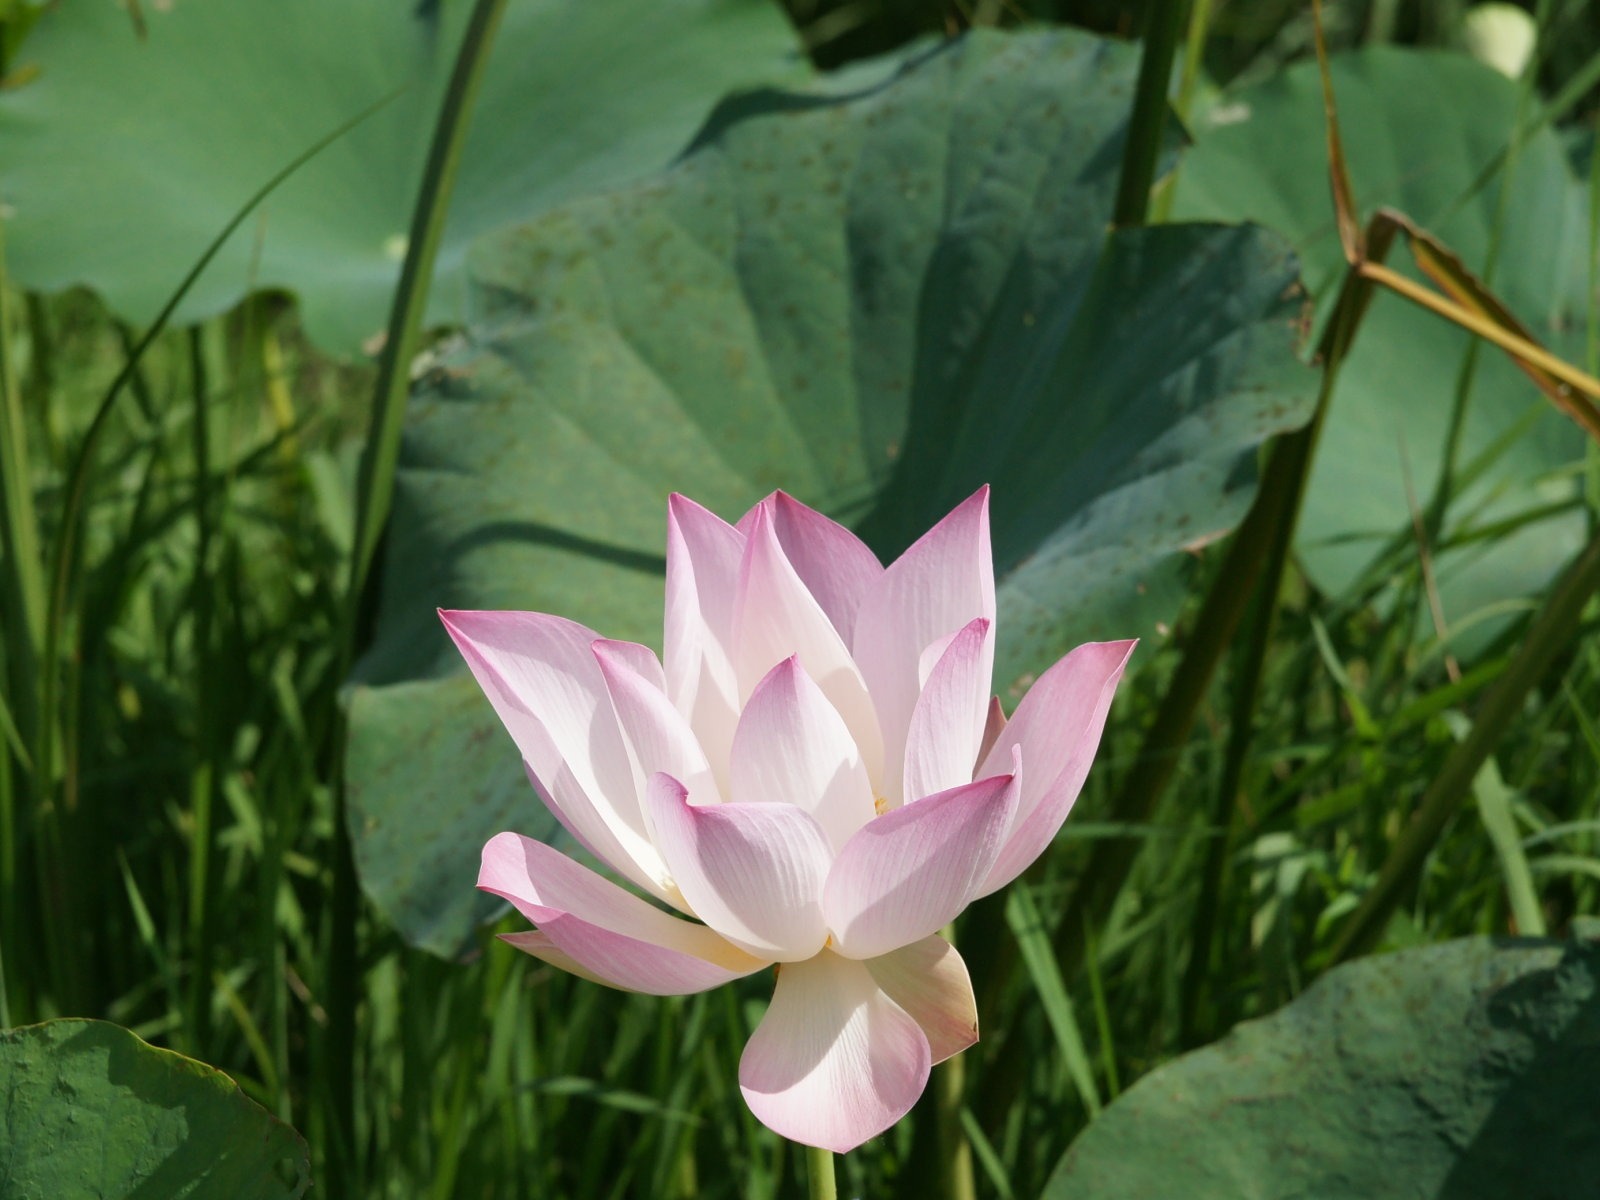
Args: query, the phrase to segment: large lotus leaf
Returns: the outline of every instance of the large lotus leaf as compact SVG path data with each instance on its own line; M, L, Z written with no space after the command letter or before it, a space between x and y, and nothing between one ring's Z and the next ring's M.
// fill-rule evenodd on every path
M102 1021L65 1019L0 1031L0 1194L10 1200L64 1200L79 1197L118 1197L175 1200L227 1197L231 1200L293 1200L311 1187L307 1146L297 1133L252 1101L222 1072L174 1052L153 1048L125 1029Z
M1581 359L1586 313L1582 270L1590 252L1583 196L1557 136L1548 129L1525 139L1507 171L1474 194L1471 186L1509 143L1517 109L1515 85L1479 63L1454 55L1383 48L1336 59L1333 72L1347 155L1359 203L1398 208L1445 240L1476 270L1485 271L1498 236L1491 280L1495 290L1547 344ZM1299 541L1301 559L1319 586L1341 593L1363 573L1384 545L1410 531L1412 506L1427 505L1438 478L1468 334L1387 294L1371 308L1334 397L1306 500ZM1453 629L1538 592L1586 540L1578 477L1567 469L1583 454L1583 438L1498 351L1482 346L1461 439L1460 465L1485 464L1451 507L1445 533L1464 542L1436 559L1446 621ZM1324 301L1337 286L1342 265L1327 180L1320 84L1314 64L1304 64L1222 100L1196 123L1196 145L1179 172L1174 212L1193 219L1254 219L1288 235L1304 259L1306 284ZM1514 535L1470 543L1471 531L1545 512ZM1389 260L1399 266L1406 254L1397 244Z
M990 481L1002 635L996 677L1006 697L1075 642L1102 635L1159 638L1184 594L1186 547L1229 528L1252 495L1255 446L1307 416L1314 376L1294 359L1298 299L1294 261L1280 241L1256 228L1170 227L1106 237L1137 53L1119 44L1063 31L969 37L917 57L896 80L848 98L809 94L742 102L716 116L686 160L651 184L574 204L481 247L471 263L474 311L466 344L435 363L410 411L376 640L353 700L349 772L353 835L367 893L411 939L451 951L469 932L477 845L503 827L554 836L486 702L474 693L436 619L435 606L532 608L570 615L609 635L660 645L666 494L680 489L731 518L779 486L857 526L886 560L978 485Z
M0 205L10 211L7 248L13 278L42 291L87 283L136 325L152 318L193 260L255 189L315 142L398 88L399 96L319 156L269 198L196 284L177 315L181 321L221 312L255 287L281 287L299 294L308 332L327 348L350 352L384 327L429 139L470 4L461 0L188 0L172 5L142 5L143 38L123 6L108 3L53 5L34 28L19 63L39 68L31 82L0 94ZM792 32L771 0L541 0L508 4L472 122L430 300L433 320L460 320L464 254L470 239L566 200L656 170L678 152L723 93L798 70Z
M1302 1200L1354 1200L1400 1196L1446 1200L1566 1200L1595 1194L1600 1168L1600 943L1473 938L1363 960L1335 969L1287 1007L1149 1074L1109 1107L1072 1145L1044 1191L1044 1200Z

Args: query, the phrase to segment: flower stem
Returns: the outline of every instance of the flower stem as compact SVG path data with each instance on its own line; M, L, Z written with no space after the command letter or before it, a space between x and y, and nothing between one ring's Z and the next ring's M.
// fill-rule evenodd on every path
M837 1200L833 1153L825 1149L807 1146L804 1151L807 1166L808 1194L809 1200Z

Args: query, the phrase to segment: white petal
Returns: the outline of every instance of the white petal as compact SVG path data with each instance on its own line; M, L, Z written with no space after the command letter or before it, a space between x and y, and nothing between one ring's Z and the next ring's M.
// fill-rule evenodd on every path
M985 726L992 677L994 648L992 622L980 617L967 624L949 643L930 674L915 706L906 742L904 799L906 803L972 781Z
M665 609L664 665L669 699L689 721L723 791L727 790L727 760L741 699L731 656L734 601L745 539L742 534L702 507L678 494L669 498Z
M838 633L784 555L767 510L758 508L745 546L734 613L734 664L742 700L747 700L767 673L784 659L797 655L801 664L842 717L855 740L870 777L877 780L882 774L882 744L872 701L862 677Z
M592 646L635 769L635 781L642 792L652 774L662 771L682 781L697 803L716 803L722 799L704 754L686 720L657 683L661 671L648 647L599 639Z
M988 515L988 490L986 486L950 513L889 566L861 603L851 644L853 653L873 697L890 775L881 781L885 796L901 795L905 743L920 687L919 665L927 648L941 638L947 638L976 618L995 619L995 599Z
M738 527L748 534L758 509L766 508L784 555L848 646L853 632L855 617L864 596L883 574L883 568L871 550L851 531L779 490L742 517Z
M978 1041L978 1020L976 1002L966 965L954 947L942 937L935 934L864 963L880 987L919 1023L929 1040L933 1061L936 1065Z
M929 1043L919 1024L880 989L865 965L824 952L811 960L780 966L774 999L742 1055L739 1073L741 1090L749 1107L765 1125L791 1140L844 1154L892 1126L912 1107L926 1085L931 1065Z
M755 689L741 716L733 742L731 764L731 798L744 803L774 802L790 804L810 813L820 824L835 852L876 813L871 785L857 747L843 720L793 656L776 665Z
M819 896L833 856L821 829L807 813L786 804L747 804L691 805L681 784L664 774L656 774L649 783L649 802L660 848L678 886L696 914L719 933L756 956L781 962L809 958L822 948L827 936Z
M511 833L501 833L484 846L478 887L504 898L539 927L539 936L522 935L511 943L559 967L614 987L654 994L681 994L703 990L762 968L766 961L748 955L709 929L669 916L542 843Z
M884 954L932 934L955 918L976 894L998 856L1016 808L1018 783L1016 774L985 779L898 808L864 826L839 853L823 889L823 908L839 954L863 960Z
M476 678L515 741L526 764L583 843L636 884L669 901L673 899L660 858L650 840L639 793L600 669L590 649L598 635L575 622L541 613L445 611L440 616Z

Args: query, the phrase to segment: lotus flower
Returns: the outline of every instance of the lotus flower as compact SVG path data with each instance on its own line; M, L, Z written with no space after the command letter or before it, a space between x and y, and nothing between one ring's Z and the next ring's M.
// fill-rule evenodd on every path
M937 932L972 902L1013 880L1052 840L1081 789L1132 642L1080 645L1037 679L1008 724L991 692L995 608L986 487L958 507L886 569L852 532L779 492L730 525L680 495L669 501L664 664L646 646L609 640L565 618L540 613L444 611L442 619L514 740L543 802L579 844L645 895L694 919L683 920L538 841L504 832L485 845L478 887L506 899L538 928L503 939L539 959L597 983L648 994L693 994L778 963L774 998L740 1059L740 1089L758 1119L789 1139L843 1153L901 1118L925 1088L931 1066L976 1042L975 997L962 958Z

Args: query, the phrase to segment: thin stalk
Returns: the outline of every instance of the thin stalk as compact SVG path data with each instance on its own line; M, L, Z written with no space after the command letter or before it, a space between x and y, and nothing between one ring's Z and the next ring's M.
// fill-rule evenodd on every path
M1411 820L1381 868L1379 876L1341 932L1330 956L1330 966L1366 952L1377 945L1389 919L1417 880L1424 862L1471 788L1478 771L1513 722L1526 697L1574 636L1588 601L1600 585L1600 536L1595 536L1567 570L1533 620L1518 651L1499 678L1487 690L1467 737L1452 749L1422 797Z
M191 429L194 482L193 508L197 534L195 568L191 591L194 619L195 678L194 683L196 759L192 782L193 844L190 861L189 936L195 953L189 1006L190 1038L196 1056L209 1057L213 930L213 861L216 845L214 810L218 781L215 718L211 679L212 628L212 525L209 389L200 327L188 330L190 377L194 411Z
M339 640L336 680L342 682L355 658L366 614L370 612L369 580L390 510L409 383L409 368L419 342L431 280L470 119L507 0L476 0L441 104L413 210L407 250L391 308L374 396L374 408L358 485L358 509L353 552ZM332 882L325 987L328 1017L322 1062L323 1094L327 1099L326 1123L335 1152L335 1193L357 1195L363 1191L357 1152L354 1100L356 1013L361 991L356 936L359 896L348 825L343 759L347 728L342 708L334 715L333 758L334 833L330 845Z
M1163 146L1168 110L1168 94L1176 51L1184 23L1186 0L1151 0L1147 8L1142 53L1112 221L1118 227L1139 226L1146 223L1152 189Z
M1198 83L1203 62L1213 0L1194 0L1193 7L1184 43L1185 47L1175 107L1179 120L1187 121L1195 89Z
M1180 1045L1197 1045L1199 1003L1207 979L1218 905L1231 850L1233 818L1251 740L1266 656L1274 631L1278 597L1286 569L1315 451L1343 362L1348 354L1367 303L1370 286L1348 271L1323 349L1323 374L1312 420L1297 438L1276 521L1266 548L1262 583L1257 591L1246 638L1235 655L1229 737L1218 787L1213 795L1208 826L1222 831L1208 843L1195 915L1190 956L1183 978L1179 1001Z
M17 952L20 916L29 907L19 893L18 852L23 833L19 818L18 779L28 771L26 747L34 743L41 713L30 702L37 694L38 669L43 637L45 586L39 547L23 402L11 353L11 329L4 252L4 222L0 220L0 550L3 554L4 579L0 584L0 609L7 615L2 681L11 697L10 716L18 746L14 757L1 749L0 810L0 943Z
M1592 398L1600 399L1600 381L1539 346L1419 284L1407 277L1377 262L1366 261L1357 268L1364 277L1492 342L1512 356L1542 370L1570 388ZM1593 435L1600 436L1600 427L1594 428L1585 425Z
M806 1146L805 1151L806 1170L809 1200L836 1200L837 1194L836 1189L834 1155L831 1151L819 1148Z
M1439 542L1449 507L1456 491L1457 467L1482 344L1474 338L1469 344L1460 366L1434 490L1421 521L1424 556ZM1537 41L1531 61L1519 80L1511 133L1501 157L1502 172L1485 259L1479 274L1485 289L1492 288L1499 261L1515 172L1521 154L1527 110L1534 97L1533 83L1541 57ZM1541 35L1550 22L1549 0L1540 0L1534 20Z
M975 1184L971 1146L962 1123L961 1114L965 1101L965 1055L957 1054L934 1068L936 1131L935 1155L936 1159L935 1194L946 1200L975 1200ZM955 928L953 924L945 927L941 934L953 945L955 941Z

